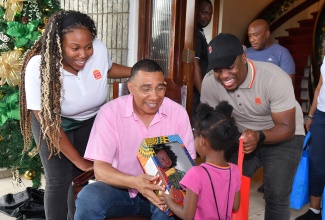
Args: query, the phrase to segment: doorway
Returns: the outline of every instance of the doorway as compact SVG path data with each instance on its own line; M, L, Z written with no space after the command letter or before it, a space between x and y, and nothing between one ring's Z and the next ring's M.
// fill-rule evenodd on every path
M139 0L138 55L138 60L146 58L153 59L163 68L165 76L173 80L175 84L182 86L186 86L187 93L186 98L186 109L190 117L192 114L193 87L193 63L195 51L195 37L196 27L195 22L196 12L195 7L198 3L198 0ZM214 8L213 29L212 34L217 35L218 25L218 20L219 0L213 0Z

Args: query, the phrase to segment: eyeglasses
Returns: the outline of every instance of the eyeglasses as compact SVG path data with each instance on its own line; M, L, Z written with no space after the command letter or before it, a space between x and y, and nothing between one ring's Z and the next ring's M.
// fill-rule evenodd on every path
M155 88L153 88L147 85L138 86L131 81L128 81L136 87L139 88L140 92L144 95L149 95L154 89L156 93L161 94L165 93L166 91L166 82L164 82L164 85L159 85Z

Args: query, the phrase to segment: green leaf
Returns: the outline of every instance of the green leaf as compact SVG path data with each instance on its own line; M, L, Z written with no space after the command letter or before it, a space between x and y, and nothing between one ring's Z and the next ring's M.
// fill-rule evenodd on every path
M3 17L5 12L3 8L1 6L0 8L0 17Z
M41 36L41 33L37 31L35 31L31 33L31 38L30 39L31 41L35 41L38 40L39 36Z
M30 40L23 38L17 38L16 43L15 41L15 46L18 48L24 47L28 42Z
M17 22L8 22L7 25L8 25L8 29L6 33L11 36L14 37L24 36L27 31L27 30L26 26Z
M38 20L34 20L30 22L27 24L27 30L30 32L35 31L33 30L37 30L37 28L40 22Z

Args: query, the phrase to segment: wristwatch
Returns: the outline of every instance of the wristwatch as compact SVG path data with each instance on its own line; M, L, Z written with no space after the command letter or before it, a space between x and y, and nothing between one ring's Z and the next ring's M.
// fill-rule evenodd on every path
M314 116L310 114L308 116L307 114L307 119L313 119Z
M259 134L259 137L258 144L260 144L264 142L266 138L265 134L261 131L260 130L256 132L260 133Z

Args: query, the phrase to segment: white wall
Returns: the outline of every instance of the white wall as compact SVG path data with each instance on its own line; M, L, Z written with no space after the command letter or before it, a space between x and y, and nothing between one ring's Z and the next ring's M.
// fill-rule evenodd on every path
M138 17L139 5L139 1L137 0L130 0L130 8L129 23L128 42L128 52L127 65L131 67L132 66L137 62L138 42Z
M246 1L240 0L220 0L220 11L219 28L218 32L231 33L238 37L240 39L242 39L247 30L249 23L258 15L260 11L268 5L273 0L244 0Z

